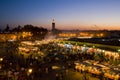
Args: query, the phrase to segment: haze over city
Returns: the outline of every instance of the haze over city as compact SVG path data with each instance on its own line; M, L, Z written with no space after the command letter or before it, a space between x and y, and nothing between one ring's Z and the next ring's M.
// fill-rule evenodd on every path
M61 29L66 29L70 30L70 29L89 30L93 30L91 29L98 30L105 30L103 29L112 30L120 30L120 25L119 20L120 22L120 15L119 17L120 11L120 4L119 6L120 1L118 0L0 0L0 28L4 29L8 23L10 27L15 27L19 25L23 26L23 25L27 24L31 24L37 26L42 26L48 29L51 29L51 24L53 17L55 20L56 24L56 28Z

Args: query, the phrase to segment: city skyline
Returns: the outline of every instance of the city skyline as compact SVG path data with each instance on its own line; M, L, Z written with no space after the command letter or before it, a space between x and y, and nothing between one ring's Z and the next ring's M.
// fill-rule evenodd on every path
M120 22L120 15L119 17L120 11L120 4L119 6L120 1L118 0L78 0L18 0L0 0L0 28L4 29L8 23L10 27L15 27L19 25L24 26L22 25L31 24L37 26L42 26L48 29L51 29L51 25L53 17L55 20L57 30L58 29L65 29L69 30L73 29L86 30L105 30L103 29L112 30L120 30L120 25L119 20Z

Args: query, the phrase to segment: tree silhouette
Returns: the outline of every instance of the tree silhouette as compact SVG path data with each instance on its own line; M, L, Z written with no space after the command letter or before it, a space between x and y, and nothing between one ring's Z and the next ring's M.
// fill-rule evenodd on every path
M5 32L9 32L16 33L20 33L21 34L23 32L31 32L32 36L30 37L33 39L43 39L47 33L48 31L46 28L34 26L30 24L31 25L24 25L24 27L22 27L19 25L16 27L10 30L10 28L8 24L7 24L6 28L2 31Z
M10 27L9 27L8 23L4 31L7 32L9 32Z
M18 24L17 31L18 32L20 32L22 27L19 25Z
M31 32L32 33L32 37L35 39L43 39L47 33L48 31L48 30L42 27L39 27L31 25L25 25L22 29L21 31L26 32Z
M21 28L22 28L19 24L18 27L13 28L11 31L12 32L18 32L16 33L21 32Z

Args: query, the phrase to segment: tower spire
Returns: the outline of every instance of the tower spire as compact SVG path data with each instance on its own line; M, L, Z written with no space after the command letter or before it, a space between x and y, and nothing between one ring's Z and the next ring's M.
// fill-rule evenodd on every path
M53 18L52 22L54 23L55 21Z

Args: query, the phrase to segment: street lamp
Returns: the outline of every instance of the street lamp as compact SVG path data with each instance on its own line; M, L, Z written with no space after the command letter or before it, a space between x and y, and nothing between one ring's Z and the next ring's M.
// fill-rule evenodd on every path
M3 61L3 58L0 58L0 61Z
M85 43L83 46L86 47Z
M95 46L92 47L95 48Z
M120 53L120 49L118 49L118 53Z
M33 80L33 74L32 76L33 69L31 68L30 67L27 71L27 76L32 80Z
M28 69L27 74L28 76L34 71L31 69L32 68Z
M28 69L28 72L31 73L32 73L32 69Z
M105 51L105 50L101 50L103 54Z

